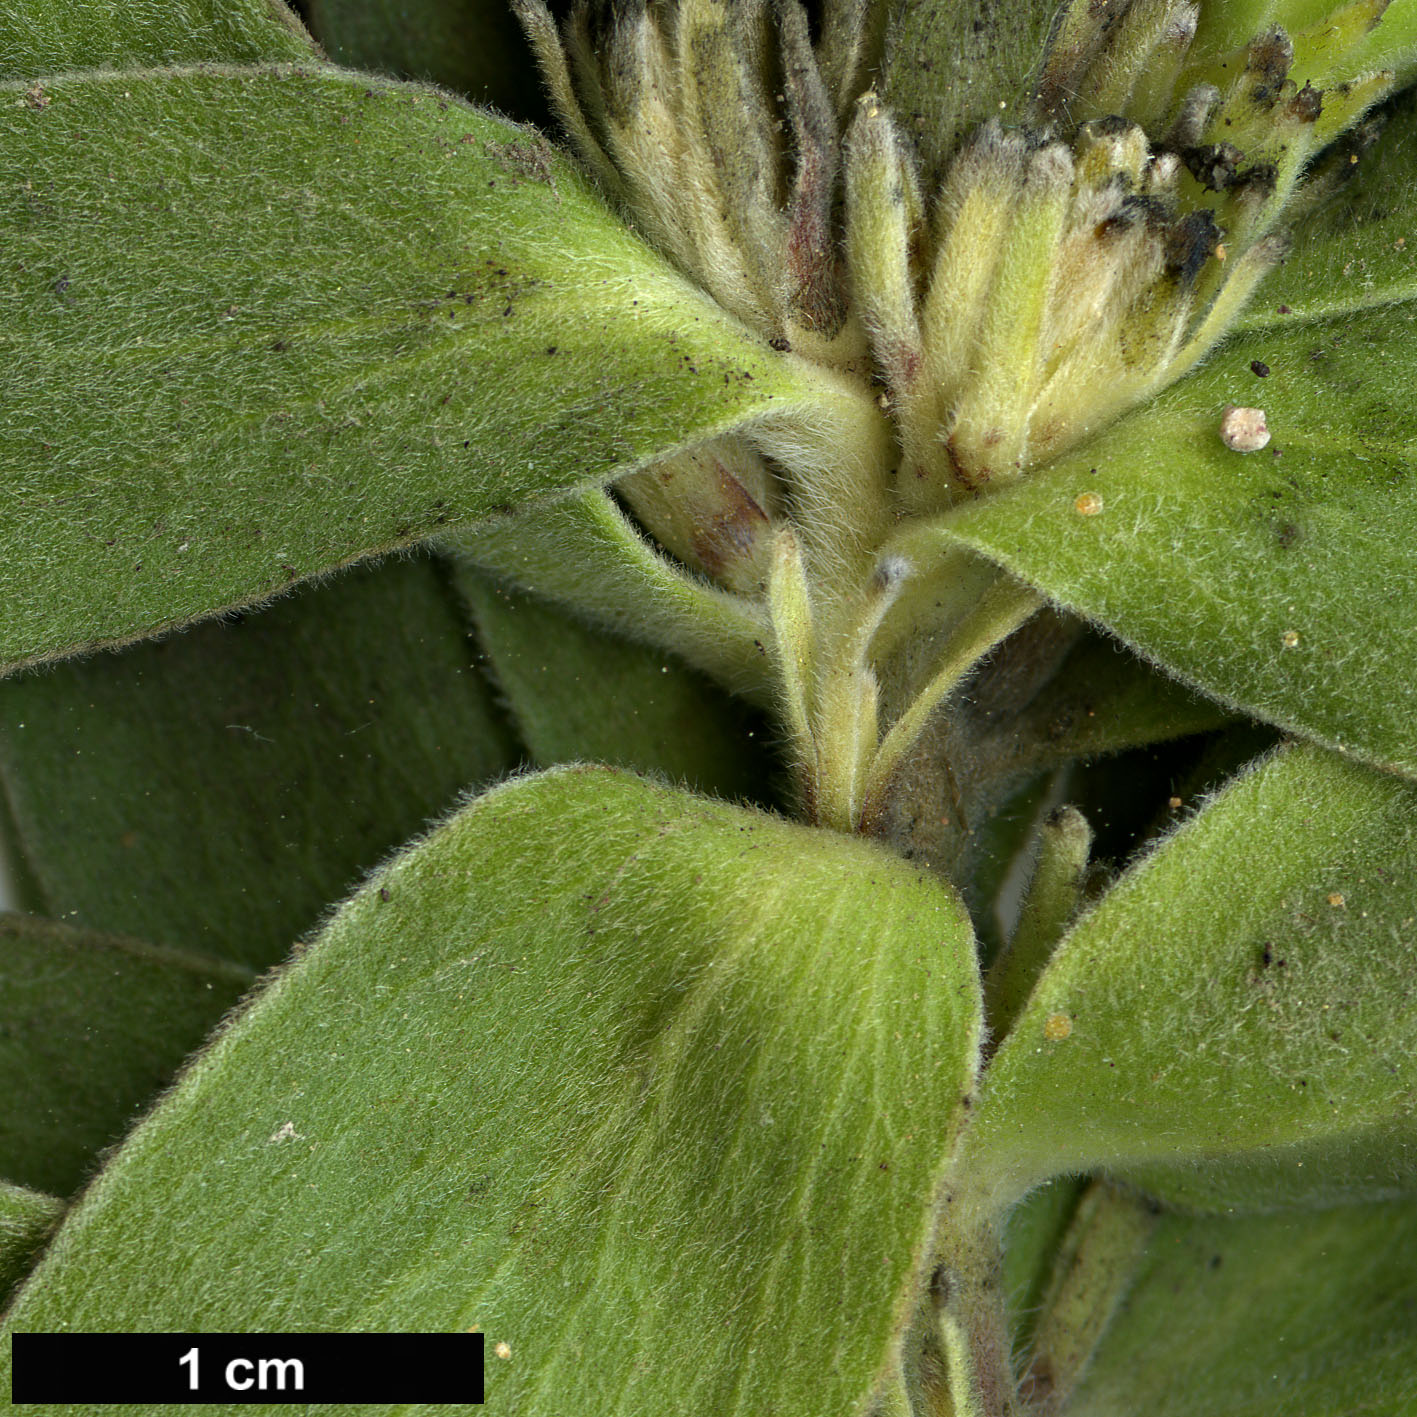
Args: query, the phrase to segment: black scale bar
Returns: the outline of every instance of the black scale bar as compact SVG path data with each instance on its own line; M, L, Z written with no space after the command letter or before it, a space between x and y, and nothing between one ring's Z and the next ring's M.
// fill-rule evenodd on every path
M13 1333L12 1403L78 1405L179 1403L197 1405L254 1403L353 1404L480 1404L483 1400L483 1333L426 1334L229 1334Z

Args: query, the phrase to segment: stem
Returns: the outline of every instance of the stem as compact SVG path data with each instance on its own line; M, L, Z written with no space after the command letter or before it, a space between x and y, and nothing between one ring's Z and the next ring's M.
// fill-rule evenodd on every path
M805 815L814 820L816 813L817 748L812 726L813 624L810 596L800 549L793 529L787 525L776 535L767 590L767 602L781 689L783 717L791 737L803 784Z
M1134 1276L1137 1264L1149 1243L1157 1213L1140 1196L1100 1179L1084 1193L1060 1250L1034 1338L1034 1354L1020 1391L1037 1417L1050 1417L1064 1409Z
M1085 817L1075 808L1066 805L1052 813L1042 827L1038 860L1025 897L1023 910L1012 939L991 966L984 984L985 1010L992 1037L997 1041L1006 1036L1032 991L1033 986L1078 907L1093 834Z
M972 1348L972 1333L967 1323L952 1313L942 1313L940 1322L948 1366L951 1396L955 1417L990 1417L995 1412L1005 1410L993 1401L993 1396L984 1382Z
M878 683L871 665L871 650L877 631L911 573L911 566L899 557L883 557L854 606L853 613L832 636L831 626L823 628L818 638L816 698L817 804L820 822L850 833L856 820L861 787L878 748Z
M978 1207L962 1196L946 1196L946 1207L937 1236L937 1262L930 1283L946 1364L954 1417L1016 1417L1020 1410L1011 1360L1011 1343L1002 1283L1002 1246L1000 1232L989 1210Z
M868 832L879 817L894 777L939 704L998 642L1014 631L1044 603L1039 592L1002 574L956 627L926 685L893 724L881 744L868 775L862 797L860 829Z
M756 448L788 469L792 488L791 510L796 517L804 562L813 585L856 584L869 575L880 546L890 532L891 510L890 469L896 465L897 451L890 421L858 379L788 358L821 390L821 399L808 410L789 410L751 426L744 434Z

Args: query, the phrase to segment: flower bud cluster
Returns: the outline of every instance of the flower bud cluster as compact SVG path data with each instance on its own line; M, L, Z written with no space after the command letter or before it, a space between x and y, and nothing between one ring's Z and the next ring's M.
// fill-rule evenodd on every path
M1152 149L1142 128L1115 117L1086 122L1072 145L1037 130L1006 132L994 121L981 128L953 162L924 230L913 234L903 222L889 245L859 202L847 203L853 287L899 426L904 458L900 493L908 509L925 511L1004 480L1054 455L1182 373L1223 332L1224 320L1284 252L1284 241L1271 233L1231 253L1223 239L1253 189L1240 187L1219 207L1184 200L1189 175L1175 152ZM848 139L848 191L853 196L909 161L889 115L868 94ZM912 242L927 253L915 293L897 297L888 270L909 273Z
M801 0L580 0L560 27L541 0L513 0L537 52L559 119L604 190L649 241L774 349L827 366L811 427L790 417L680 451L619 479L614 495L679 567L656 567L652 585L692 594L717 626L724 612L752 624L752 650L769 665L799 776L804 817L845 830L884 831L896 779L933 715L991 648L1039 607L1030 587L945 546L929 524L897 525L1008 482L1064 451L1184 374L1225 334L1265 273L1283 258L1293 223L1353 161L1376 127L1365 115L1417 58L1417 0L1065 0L1038 68L984 123L927 130L929 48L900 49L901 32L928 33L933 6L957 23L962 0L822 0L815 38ZM1223 427L1230 448L1257 449L1268 435L1259 410L1232 409ZM637 552L653 555L607 498L602 500ZM998 22L996 0L977 0L978 29ZM1095 516L1101 500L1085 493L1076 510Z
M773 343L831 364L847 364L864 353L860 330L850 319L833 215L840 183L840 118L848 113L880 44L869 18L881 8L862 0L832 6L820 42L814 45L800 0L640 0L578 5L559 32L542 0L514 0L546 76L553 104L586 163L647 236L726 308Z
M1354 125L1395 80L1390 68L1364 67L1389 0L1354 0L1335 6L1298 0L1268 10L1291 19L1227 47L1222 0L1074 0L1060 16L1019 126L987 122L964 143L931 191L922 185L915 138L868 86L882 53L885 4L864 0L825 5L821 38L814 44L801 0L581 0L559 31L542 0L516 0L562 120L597 178L653 242L733 313L777 347L881 380L898 429L902 509L929 512L1043 462L1182 375L1221 337L1260 279L1283 256L1297 187L1317 152Z
M888 387L903 447L902 501L910 510L929 511L1044 462L1181 376L1221 338L1264 274L1285 255L1297 183L1319 150L1353 125L1394 80L1384 69L1320 88L1315 81L1339 71L1382 16L1387 0L1360 0L1293 36L1273 26L1236 51L1192 58L1201 8L1188 0L1136 0L1131 4L1077 4L1064 14L1038 82L1029 123L1009 132L991 119L957 153L927 210L919 197L909 143L873 92L863 98L847 138L846 217L852 300L866 325L876 363Z

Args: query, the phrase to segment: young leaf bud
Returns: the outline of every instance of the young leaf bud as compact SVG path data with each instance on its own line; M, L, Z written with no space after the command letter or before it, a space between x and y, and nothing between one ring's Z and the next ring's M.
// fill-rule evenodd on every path
M1140 185L1149 155L1147 136L1139 126L1114 116L1091 120L1081 125L1075 145L1077 180L1081 191L1098 190L1117 180L1122 191L1131 192Z
M840 166L840 142L835 107L812 52L806 13L796 0L781 0L778 10L783 72L783 91L795 164L783 260L786 285L787 336L796 348L827 363L849 363L862 353L858 329L845 330L847 302L832 223Z
M751 326L775 328L783 300L782 252L786 239L786 220L777 205L775 151L767 108L754 101L753 85L724 6L711 0L682 0L676 36L684 113L686 169L698 194L699 261L710 270L704 284Z
M900 396L908 392L919 374L922 360L921 339L916 313L910 258L920 214L920 200L913 168L890 114L881 107L873 91L861 98L846 144L846 202L847 248L852 296L870 336L872 353L893 394Z
M783 698L782 713L792 738L805 791L810 794L815 786L817 751L813 727L815 703L814 687L813 618L810 595L798 540L789 524L778 530L773 541L767 591L767 605ZM816 803L810 799L802 804L809 819L815 818Z
M1040 343L1072 189L1073 165L1070 153L1059 143L1049 143L1029 153L1014 215L985 308L975 376L960 398L946 441L955 477L970 492L989 484L1011 480L1021 473L1028 443L1028 418L1042 364Z
M1245 71L1247 98L1257 107L1272 108L1279 98L1295 58L1294 42L1282 27L1277 26L1267 33L1252 40L1248 48Z
M1170 7L1166 21L1149 62L1136 77L1125 110L1129 117L1149 130L1159 129L1165 116L1172 108L1176 89L1199 24L1201 9L1199 3L1180 3Z
M924 508L947 504L956 485L948 455L940 436L975 367L987 305L1023 185L1027 150L1021 134L1005 134L993 119L980 129L949 169L934 214L936 257L923 304L921 323L924 369L911 411L924 426L913 440L923 449L915 477L904 479L901 490L909 505Z
M615 486L640 522L660 544L682 562L729 589L753 596L762 594L770 571L772 528L769 513L769 475L760 458L740 440L724 438L667 458L620 480Z
M1057 20L1052 44L1034 93L1035 114L1040 122L1064 118L1074 96L1081 91L1083 79L1128 7L1128 0L1070 0Z
M1200 145L1205 135L1211 116L1220 103L1220 90L1211 84L1197 84L1184 95L1174 122L1166 139L1166 146L1179 152Z
M1110 34L1104 49L1079 85L1079 97L1072 106L1073 119L1132 112L1133 91L1145 83L1153 105L1159 91L1173 89L1179 68L1196 29L1197 7L1172 0L1134 0Z
M527 36L545 80L553 112L566 129L579 154L609 194L623 199L625 194L619 173L604 150L581 106L554 21L543 0L512 0L512 7Z

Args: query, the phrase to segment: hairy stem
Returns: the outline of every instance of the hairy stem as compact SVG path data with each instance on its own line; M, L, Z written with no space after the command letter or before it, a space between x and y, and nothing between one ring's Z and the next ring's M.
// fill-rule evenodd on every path
M991 966L984 983L985 1011L994 1040L1004 1038L1024 1006L1038 977L1079 905L1093 835L1085 817L1075 808L1064 805L1051 814L1041 829L1037 862L1025 896L1022 913L1012 939Z
M808 419L790 414L764 420L745 431L750 443L788 471L791 486L790 509L798 529L803 559L813 585L859 584L870 572L892 523L890 473L898 454L890 422L858 379L813 366L811 375L823 387L824 397Z
M954 1417L1017 1417L1021 1412L1012 1368L1010 1335L1002 1282L1002 1236L993 1212L975 1205L965 1194L947 1195L936 1243L937 1262L929 1285L947 1365L948 1387Z
M1156 1224L1156 1210L1141 1197L1106 1180L1097 1180L1084 1192L1059 1252L1034 1338L1033 1353L1020 1391L1035 1417L1050 1417L1064 1410L1130 1284Z
M811 600L798 541L792 527L784 527L776 534L766 595L777 671L781 693L781 713L790 738L802 785L804 814L810 821L816 818L817 781L819 774L817 745L813 722L814 712L813 692L814 630Z
M844 598L838 624L820 631L816 684L817 798L820 821L842 831L851 832L856 823L862 787L878 749L879 688L872 662L872 647L878 628L910 574L910 566L898 558L883 558L858 596Z

